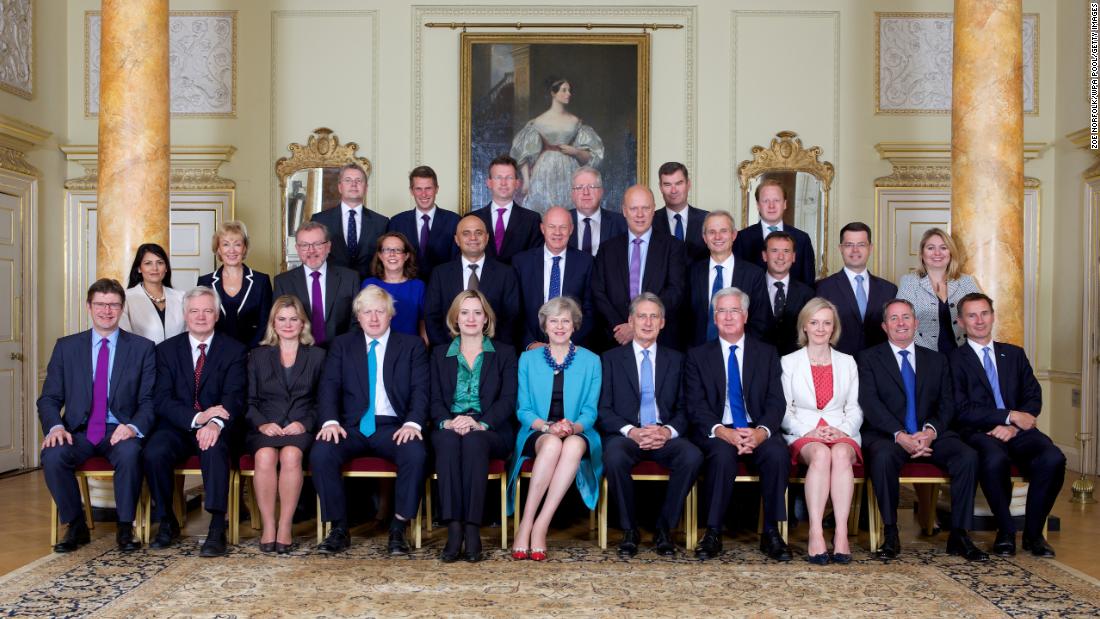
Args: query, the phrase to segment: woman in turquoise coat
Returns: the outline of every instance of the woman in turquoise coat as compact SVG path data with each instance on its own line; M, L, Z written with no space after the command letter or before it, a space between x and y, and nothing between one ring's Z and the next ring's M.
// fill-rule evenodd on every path
M579 305L569 297L556 297L543 305L538 314L541 328L548 336L550 345L523 353L520 358L518 372L518 416L520 424L508 486L509 497L513 497L523 460L534 458L529 491L512 554L514 559L545 560L547 532L553 516L571 483L575 483L589 509L595 509L599 492L599 480L602 474L602 445L595 427L601 384L601 362L597 355L572 343L571 338L583 319Z

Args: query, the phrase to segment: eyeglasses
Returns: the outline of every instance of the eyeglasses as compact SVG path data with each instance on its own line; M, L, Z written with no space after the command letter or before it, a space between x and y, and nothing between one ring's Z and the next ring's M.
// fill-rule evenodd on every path
M322 241L320 242L304 243L300 242L296 242L295 246L299 251L312 250L317 250L322 248L330 242L328 241Z
M733 316L744 313L741 308L719 308L714 310L716 314L721 315L728 315Z
M118 311L122 309L123 305L122 303L111 303L95 302L91 302L92 308L96 310L103 310L108 309L112 311Z
M346 177L341 179L341 183L351 185L364 185L367 183L364 179L357 177Z
M854 243L847 242L841 244L841 248L846 250L857 249L865 249L870 245L866 242L862 242Z
M572 190L576 192L591 191L602 189L602 185L598 184L588 184L586 185L581 185L573 186Z
M402 248L385 247L378 251L383 254L402 254L406 253L406 250Z

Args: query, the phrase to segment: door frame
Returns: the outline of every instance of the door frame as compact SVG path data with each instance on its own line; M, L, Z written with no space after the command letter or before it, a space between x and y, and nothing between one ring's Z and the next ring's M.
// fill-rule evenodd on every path
M1082 190L1084 224L1083 231L1084 268L1083 273L1083 306L1082 329L1083 337L1081 368L1081 415L1078 431L1091 433L1091 439L1085 446L1086 451L1081 458L1085 474L1096 474L1100 467L1100 451L1097 433L1100 426L1100 357L1100 319L1097 315L1100 310L1100 176L1093 176L1085 179ZM1070 467L1076 467L1079 463L1071 461Z

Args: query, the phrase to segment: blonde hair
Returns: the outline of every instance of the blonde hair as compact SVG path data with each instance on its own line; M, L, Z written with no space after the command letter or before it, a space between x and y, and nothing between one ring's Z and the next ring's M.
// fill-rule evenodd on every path
M372 301L378 301L384 306L388 314L392 318L396 313L395 304L392 296L384 289L376 285L372 284L362 289L355 297L352 305L353 313L357 316L363 310L368 303Z
M249 239L246 226L242 222L233 220L223 222L216 227L212 237L212 250L217 257L220 243L223 237L229 234L235 234L241 237L245 251L243 255L247 256L249 245Z
M814 314L823 309L828 309L831 311L833 320L833 331L829 341L831 346L835 346L839 339L841 334L841 326L838 311L835 305L827 299L820 297L814 297L805 305L799 313L797 319L797 324L798 346L805 347L808 342L808 338L804 330L805 326L810 320Z
M454 299L446 315L445 323L452 338L459 335L458 319L462 303L468 299L477 299L481 305L486 319L486 323L483 329L483 334L490 338L495 336L496 317L495 313L487 299L479 290L462 290Z
M924 263L923 251L930 238L934 236L939 236L947 247L950 255L950 259L946 273L946 279L949 281L958 279L961 269L961 265L963 261L963 256L958 246L950 235L939 227L933 227L925 231L921 238L919 246L920 250L920 265L916 272L919 277L926 277L928 273Z
M299 319L303 323L303 328L298 337L299 344L306 345L311 345L315 343L311 328L311 320L306 312L303 304L295 295L282 295L274 299L267 323L265 334L260 343L262 345L278 345L279 337L275 330L274 325L277 313L282 309L291 308L295 310Z

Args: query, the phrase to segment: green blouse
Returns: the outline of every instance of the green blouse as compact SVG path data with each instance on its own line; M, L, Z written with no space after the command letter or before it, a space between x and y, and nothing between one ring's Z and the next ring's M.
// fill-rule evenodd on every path
M468 366L465 357L461 354L460 337L455 337L446 353L448 357L457 357L458 372L454 400L451 412L457 414L463 414L469 411L481 413L479 386L484 352L495 352L493 345L488 337L483 337L482 347L483 352L478 354L472 368Z

